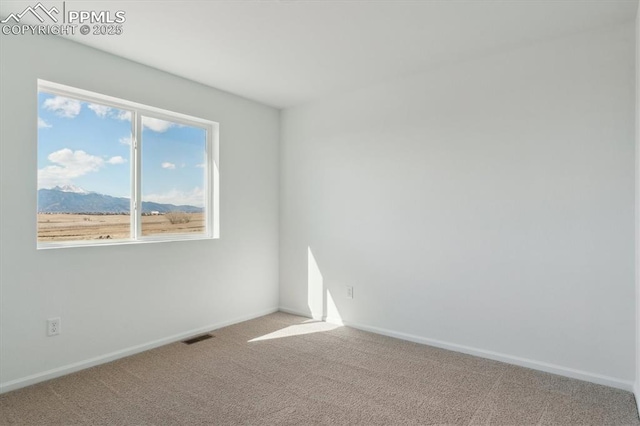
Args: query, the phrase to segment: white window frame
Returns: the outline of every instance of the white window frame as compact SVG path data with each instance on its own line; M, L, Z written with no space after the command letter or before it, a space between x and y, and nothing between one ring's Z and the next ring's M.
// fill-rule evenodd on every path
M37 242L37 248L42 249L131 244L192 240L215 239L219 238L219 123L105 95L44 80L38 79L37 84L38 93L43 92L85 102L94 103L131 112L131 131L132 139L130 157L131 206L130 211L130 235L129 239L109 240L85 240L50 242ZM205 232L197 234L162 234L146 236L142 235L141 161L142 139L142 116L151 118L155 118L187 126L195 127L206 130L206 174L204 191L205 195Z

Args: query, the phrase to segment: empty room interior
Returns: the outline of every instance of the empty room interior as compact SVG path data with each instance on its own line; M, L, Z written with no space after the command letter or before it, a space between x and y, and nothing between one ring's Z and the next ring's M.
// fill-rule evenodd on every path
M640 17L638 0L45 1L1 1L0 7L0 425L640 425L640 256Z

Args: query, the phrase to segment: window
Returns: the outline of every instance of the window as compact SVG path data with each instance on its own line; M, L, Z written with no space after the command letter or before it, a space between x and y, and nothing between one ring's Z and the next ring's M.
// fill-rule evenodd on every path
M218 238L218 123L154 108L53 83L38 80L38 194L37 229L38 249L69 246L214 238Z

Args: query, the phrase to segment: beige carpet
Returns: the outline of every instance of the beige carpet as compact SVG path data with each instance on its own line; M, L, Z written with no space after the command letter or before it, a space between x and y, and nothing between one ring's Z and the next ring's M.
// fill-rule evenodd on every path
M79 424L112 425L276 425L333 424L343 425L492 424L522 425L549 424L639 425L634 398L631 393L426 346L394 339L345 327L337 327L282 313L271 315L214 331L214 338L191 345L177 343L0 396L0 423L26 425L68 425Z

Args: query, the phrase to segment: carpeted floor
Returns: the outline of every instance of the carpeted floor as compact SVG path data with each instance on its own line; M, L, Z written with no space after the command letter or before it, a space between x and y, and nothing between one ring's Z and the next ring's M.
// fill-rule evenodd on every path
M176 343L0 396L0 424L39 425L69 425L80 424L103 425L302 425L306 424L375 425L460 424L547 425L551 424L640 425L632 393L391 338L344 327L339 327L282 313L277 313L214 331L214 338L191 345Z

